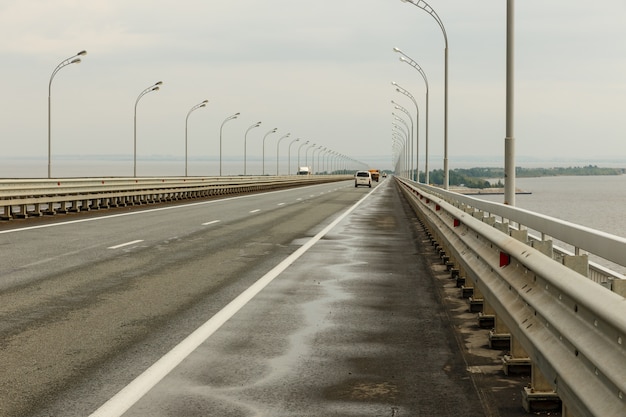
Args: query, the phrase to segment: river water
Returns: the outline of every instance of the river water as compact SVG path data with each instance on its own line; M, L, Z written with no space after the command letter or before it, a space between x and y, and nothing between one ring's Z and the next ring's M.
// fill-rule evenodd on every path
M626 174L617 176L565 176L530 178L516 178L516 184L517 188L532 194L516 194L516 207L550 216L622 237L626 237ZM619 266L591 255L589 259L622 274L626 274L626 266ZM479 198L502 203L504 199L502 195L480 195ZM572 251L572 248L555 240L556 245Z
M528 210L564 220L623 237L626 237L626 174L616 176L565 176L530 178L516 178L516 184L517 188L532 194L516 194L516 206ZM492 201L503 202L503 195L491 196L480 195L480 198Z

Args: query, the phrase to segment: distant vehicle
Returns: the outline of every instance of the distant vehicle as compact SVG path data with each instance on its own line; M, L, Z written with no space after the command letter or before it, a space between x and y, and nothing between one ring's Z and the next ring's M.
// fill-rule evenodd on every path
M297 175L310 175L311 173L310 168L306 166L302 167L299 167L299 169L297 173Z
M371 175L369 171L357 171L355 174L355 188L361 185L369 186L371 189L372 185L372 179Z
M387 177L387 173L385 172L383 172L382 177L385 178Z
M380 173L378 169L370 169L369 171L371 175L372 179L373 180L377 182L379 181Z

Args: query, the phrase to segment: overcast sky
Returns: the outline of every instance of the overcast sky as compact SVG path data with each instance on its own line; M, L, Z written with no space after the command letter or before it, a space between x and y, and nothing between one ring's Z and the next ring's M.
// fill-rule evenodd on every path
M415 69L400 61L395 46L417 61L427 74L430 88L430 168L442 167L444 44L442 32L432 17L412 4L394 0L237 0L92 0L0 0L0 157L47 157L47 109L48 83L56 64L82 50L89 51L80 65L69 65L57 73L52 84L52 155L119 155L132 158L134 103L141 91L158 81L164 81L160 91L147 94L139 101L137 116L138 156L142 158L153 155L183 158L186 114L196 104L208 98L208 107L194 111L189 118L188 147L190 158L213 159L219 155L219 134L222 121L238 111L242 116L223 125L223 158L241 158L246 130L258 120L263 124L247 133L247 157L259 159L263 135L275 127L279 131L266 139L267 158L275 158L277 138L289 132L292 136L281 143L281 155L286 155L289 142L297 137L346 155L373 167L392 167L392 99L413 112L413 103L390 84L394 81L414 94L420 107L420 153L424 156L425 100L424 81ZM626 166L626 1L606 0L591 3L580 0L525 0L516 2L515 135L518 160L529 157L589 161L610 159ZM449 168L464 166L470 157L503 165L505 123L506 0L428 0L445 25L449 43Z

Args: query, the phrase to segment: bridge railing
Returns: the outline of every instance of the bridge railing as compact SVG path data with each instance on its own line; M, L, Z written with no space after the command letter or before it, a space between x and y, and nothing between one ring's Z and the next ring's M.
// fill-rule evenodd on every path
M475 216L493 222L502 230L508 232L514 231L513 236L550 255L554 259L571 267L592 280L618 292L626 291L622 286L626 283L624 274L611 268L626 270L626 238L610 234L556 218L514 207L459 194L439 188L411 182L412 186L417 187L437 196ZM555 246L560 244L570 245L571 249ZM599 260L602 264L589 260L589 255L594 259Z
M480 301L482 311L479 321L489 315L493 316L489 345L501 337L509 337L509 354L503 357L504 370L527 363L531 370L531 384L522 391L522 404L530 412L536 404L559 400L565 417L625 415L626 405L626 298L583 276L565 263L555 261L542 245L532 245L523 238L525 226L540 231L544 237L550 235L581 249L593 252L620 265L625 265L626 247L625 239L505 205L487 202L404 180L398 179L399 186L429 233L451 275L461 276L473 292L469 303ZM515 222L523 228L511 229L508 222ZM505 222L495 222L495 216L499 216Z
M234 177L177 177L155 178L80 178L0 180L0 219L5 220L50 214L83 211L133 205L163 202L194 198L203 198L220 195L260 191L350 179L349 175L309 175L307 176L256 176Z

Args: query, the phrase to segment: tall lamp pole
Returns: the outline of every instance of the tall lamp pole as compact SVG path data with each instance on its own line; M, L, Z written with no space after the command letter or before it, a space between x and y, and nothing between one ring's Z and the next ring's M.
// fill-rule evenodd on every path
M189 175L188 174L188 121L190 114L194 111L198 109L206 106L209 100L205 100L193 106L188 112L186 116L185 123L185 176Z
M409 175L409 179L415 181L415 177L414 173L415 173L413 166L413 150L414 146L413 144L414 130L414 126L412 118L407 112L406 114L411 122L411 126L409 131L410 136L409 155L409 168L410 170ZM400 117L396 113L392 112L392 116L394 116L394 120L397 120L401 122L409 129L408 125L405 120Z
M449 189L449 177L448 154L448 40L446 31L442 21L432 7L426 2L422 0L402 0L400 1L410 3L425 11L433 17L442 31L444 37L445 47L444 54L445 52L444 75L444 189Z
M137 98L134 107L134 157L133 172L133 176L136 177L137 175L136 171L137 161L137 106L140 99L146 94L153 91L158 91L161 84L162 86L162 81L158 81L158 82L147 88L142 91Z
M276 174L278 177L279 173L279 147L280 143L283 139L288 138L291 134L292 133L288 133L284 135L277 141L276 158Z
M68 65L82 62L81 61L80 56L84 56L88 53L84 50L75 55L68 58L59 63L52 73L49 81L48 98L48 178L51 178L51 88L52 82L55 76L59 70Z
M308 163L308 150L309 150L317 145L314 143L305 149L305 162L304 166L309 166ZM311 168L312 170L312 167Z
M265 175L265 141L268 135L276 132L278 128L274 128L266 133L263 138L262 145L262 175Z
M419 108L417 114L417 120L418 121L414 122L412 117L407 109L392 100L391 99L391 103L394 104L394 108L403 112L408 116L411 122L412 130L413 133L413 128L415 125L415 137L416 159L415 178L413 178L414 181L419 182Z
M507 0L507 33L506 74L506 127L505 150L505 198L504 203L515 207L516 187L514 124L514 0Z
M222 176L222 132L224 124L230 120L236 119L240 114L239 112L238 112L226 118L222 123L220 127L220 151L219 172L219 176Z
M399 49L394 47L394 51L401 54L400 60L407 63L418 71L424 80L426 88L426 123L425 127L426 133L426 149L428 149L429 137L429 87L428 80L426 74L416 61L411 58ZM447 162L447 156L443 159ZM428 172L425 177L427 178L429 177ZM446 178L447 176L447 170L446 172ZM428 180L425 182L428 184Z
M428 126L429 115L428 110L429 106L428 89L428 84L426 81L426 133L425 156L425 183L429 185L429 131ZM391 83L396 87L396 91L406 96L411 99L414 104L416 108L416 118L419 119L419 108L416 100L412 94L394 82Z
M298 171L300 166L300 152L301 148L309 143L309 140L308 140L303 143L303 144L298 147Z
M261 125L261 121L258 122L250 126L246 131L244 135L244 175L248 174L247 173L247 136L248 132L252 129L260 126Z
M288 149L288 175L291 175L290 160L290 153L291 145L296 142L300 141L300 138L297 138L290 142Z

